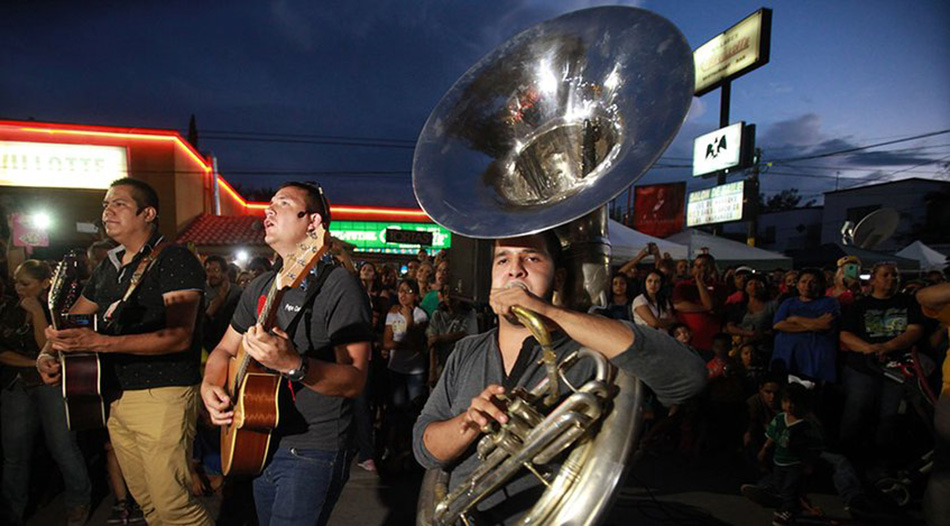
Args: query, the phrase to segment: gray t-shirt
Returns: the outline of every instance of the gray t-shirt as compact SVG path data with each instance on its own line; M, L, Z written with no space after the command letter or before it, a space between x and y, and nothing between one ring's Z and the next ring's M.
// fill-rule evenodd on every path
M371 315L367 297L358 280L341 266L332 270L315 298L308 339L305 320L301 320L292 336L296 349L313 359L335 362L334 346L372 340ZM292 394L285 387L280 394L280 419L276 434L280 448L320 449L333 451L345 448L352 420L350 400L340 397L323 395L296 383ZM232 328L242 334L257 321L258 312L273 282L275 271L270 271L263 274L250 283L243 293L231 323ZM286 328L300 309L306 296L306 282L302 286L287 291L281 300L277 312L277 327ZM319 263L315 270L325 264Z
M479 464L473 445L455 464L445 465L432 456L423 443L423 433L430 423L451 419L467 410L473 398L491 384L505 385L507 390L519 386L529 390L547 374L540 363L541 349L532 337L527 339L509 378L505 373L498 341L497 328L485 333L460 340L449 358L437 385L428 400L413 429L413 449L417 461L428 469L438 467L451 470L450 491L469 475ZM611 361L616 367L638 377L655 392L659 400L665 404L680 403L697 394L705 384L706 373L703 360L683 345L664 332L622 321L634 332L634 341L631 347ZM501 489L484 500L478 507L481 512L490 514L488 518L509 515L512 502L534 501L532 496L540 483L532 474L520 474ZM580 385L594 373L591 360L582 360L566 374L573 385ZM575 342L555 333L554 349L559 361L580 346ZM505 510L493 513L488 510L496 506ZM561 384L562 395L566 395L569 388Z

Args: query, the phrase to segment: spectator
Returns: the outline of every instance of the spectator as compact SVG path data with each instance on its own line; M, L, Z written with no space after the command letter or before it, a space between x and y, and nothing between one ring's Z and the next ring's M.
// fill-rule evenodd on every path
M405 409L410 402L425 394L425 376L427 361L425 356L426 348L424 340L425 329L428 318L423 310L416 306L419 294L418 283L412 280L405 279L400 282L397 293L398 304L393 305L386 317L383 347L389 351L389 365L392 401L393 407Z
M263 256L255 256L249 261L247 270L251 272L253 279L265 272L272 270L272 265L270 260Z
M773 327L776 333L771 365L774 371L777 362L782 363L779 370L811 379L834 382L836 378L837 337L835 332L840 316L840 310L836 300L821 295L825 288L823 272L819 269L811 268L802 271L797 284L798 296L787 299L779 307L775 315Z
M427 314L431 318L433 314L440 305L440 300L439 295L442 288L448 286L449 282L449 264L448 260L441 260L436 265L434 276L434 282L431 284L430 289L424 296L420 306Z
M781 305L787 298L798 296L797 287L799 272L795 270L789 270L783 275L778 288L779 295L777 299L777 304Z
M713 337L712 344L712 358L706 363L708 379L718 378L724 376L727 368L730 364L729 353L731 346L731 339L729 335L725 333L718 333Z
M675 339L681 343L692 348L691 344L692 338L692 332L686 324L678 322L675 322L668 330L670 335Z
M417 258L420 264L432 264L430 260L430 256L428 252L425 248L420 248L417 254Z
M746 285L753 272L751 268L746 266L740 266L733 272L733 282L735 290L731 295L727 297L725 304L728 305L736 303L744 303L747 299L746 290Z
M617 270L616 274L621 274L626 275L629 280L637 280L637 267L644 258L653 256L654 262L654 267L657 268L662 260L659 250L656 244L651 242L641 249L636 256L626 262Z
M473 335L478 333L477 319L474 311L469 305L461 303L458 298L452 295L448 284L444 284L437 291L439 302L438 307L431 316L431 320L426 331L430 357L429 366L428 385L433 388L437 382L443 368L457 341L466 336Z
M420 265L419 261L415 259L409 261L406 265L407 270L404 278L411 279L415 280L417 271Z
M749 458L755 458L765 442L765 433L770 423L779 412L779 395L781 388L781 381L775 376L763 376L758 383L758 391L746 400L748 423L743 438L743 446L746 452L751 454Z
M707 253L695 257L691 271L692 279L682 281L675 286L673 294L673 305L679 321L689 326L693 335L693 345L702 352L711 350L713 336L721 331L722 323L721 310L725 295L723 287L715 281L716 270L714 257Z
M236 281L236 285L242 289L246 288L254 278L253 274L249 271L246 270L239 273Z
M50 283L51 271L47 263L29 259L18 266L14 274L15 289L19 301L6 301L0 314L0 358L2 364L0 402L0 422L2 426L3 467L2 474L2 491L4 512L3 523L16 525L23 524L29 495L32 454L38 429L43 429L47 446L61 471L66 488L64 502L66 509L66 525L79 526L84 525L90 511L91 485L84 458L77 444L75 433L68 429L63 400L59 387L44 384L36 370L35 361L47 341L45 334L51 320L51 315L42 298Z
M667 330L676 322L673 310L668 297L668 288L666 288L666 276L658 270L651 270L647 275L644 281L644 292L635 299L632 306L633 320L637 324L650 326L656 329Z
M630 298L628 294L628 280L625 274L616 273L611 280L611 294L607 306L603 307L596 306L591 308L590 312L599 314L612 319L631 321L631 305Z
M206 290L207 306L205 310L203 321L203 345L206 350L213 350L224 335L228 328L243 291L239 286L232 284L227 275L227 264L223 257L216 255L210 255L205 259L204 266L206 274Z
M903 393L902 386L885 378L880 367L888 359L898 359L922 336L922 314L914 298L897 293L899 280L895 264L877 263L871 270L870 294L857 300L843 319L841 339L847 349L843 371L843 385L845 393L845 407L840 426L840 439L849 450L866 453L869 439L873 440L874 458L880 460L894 451L894 438L896 434L898 412Z
M773 340L773 331L772 327L776 306L775 302L770 300L767 285L764 276L757 274L751 274L745 282L743 302L731 304L727 310L726 332L738 338L741 343L753 343L764 353L771 356Z
M419 290L418 294L419 294L417 301L420 301L429 291L434 270L430 263L420 263L419 267L416 272L415 276Z
M833 283L826 291L825 295L837 299L841 308L846 309L850 307L861 291L859 274L861 265L860 260L854 256L845 256L838 260Z
M758 458L760 462L765 462L770 451L774 448L772 455L772 477L766 484L767 488L776 491L781 501L780 506L773 516L773 525L794 524L801 510L800 500L804 495L804 479L806 463L810 464L817 455L820 448L820 442L809 421L805 419L807 391L800 384L789 384L783 393L781 404L782 411L772 419L766 431L766 441L759 453ZM743 494L747 492L743 486Z
M684 280L689 279L689 274L690 264L688 259L680 259L675 261L674 266L674 275L673 280L674 284Z

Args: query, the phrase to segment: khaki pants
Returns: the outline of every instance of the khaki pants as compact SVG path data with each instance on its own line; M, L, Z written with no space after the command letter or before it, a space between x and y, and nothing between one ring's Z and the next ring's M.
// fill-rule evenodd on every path
M196 431L198 386L191 386L125 391L120 398L112 403L108 424L111 441L129 489L142 508L149 526L177 525L210 525L214 523L203 506L190 492L190 474L188 465Z

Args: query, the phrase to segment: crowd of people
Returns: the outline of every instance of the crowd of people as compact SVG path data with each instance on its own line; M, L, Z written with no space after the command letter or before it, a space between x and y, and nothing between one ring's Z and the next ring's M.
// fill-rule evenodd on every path
M671 447L696 459L741 450L751 482L741 492L757 502L777 508L775 524L792 523L801 513L813 513L806 497L808 485L819 483L822 473L831 479L852 514L867 517L885 517L890 511L873 489L893 491L899 473L933 448L934 407L941 382L940 366L948 350L947 322L924 315L915 294L946 282L943 272L933 271L903 281L894 262L881 262L864 269L856 256L842 257L832 268L759 271L747 265L718 269L713 254L699 254L692 262L661 257L654 244L617 269L612 282L612 299L601 313L666 331L698 352L707 363L708 381L705 393L681 407L653 406L652 425L643 440L644 449ZM810 479L804 475L815 467L824 468Z
M744 461L750 481L740 491L757 502L776 507L775 523L785 525L810 509L806 491L818 476L827 475L854 514L885 512L868 496L875 481L891 476L915 456L933 447L931 428L941 360L947 350L947 327L924 314L913 293L945 280L939 271L902 284L896 265L881 262L865 270L856 258L841 258L833 268L761 271L746 265L720 269L711 253L676 262L651 245L613 272L607 302L578 321L517 287L494 293L491 306L459 297L451 284L449 250L431 254L423 249L410 262L359 261L336 244L330 250L337 262L316 282L310 282L276 314L278 330L262 331L256 323L278 259L259 255L242 268L218 255L200 255L163 242L152 226L158 213L157 197L128 179L112 186L104 203L106 229L115 242L99 241L86 249L83 293L72 312L110 316L126 307L126 324L108 335L92 337L53 329L46 296L55 263L28 259L0 279L0 419L3 453L2 497L5 524L22 524L28 513L32 452L39 427L63 478L69 524L84 524L91 504L90 455L101 456L115 500L109 524L165 523L211 524L211 517L194 497L217 491L225 493L220 516L233 524L270 523L273 514L328 515L348 476L350 459L367 472L416 470L414 457L429 468L457 458L479 432L483 411L472 411L481 396L487 401L517 363L504 362L504 376L471 380L472 361L496 345L504 356L509 336L520 351L524 328L494 315L514 301L529 302L559 321L572 339L604 348L602 353L644 378L655 393L646 409L648 427L640 445L643 452L674 451L695 459L724 454ZM305 430L282 437L277 454L251 488L223 478L217 426L233 422L233 401L223 389L227 361L241 346L263 365L287 378ZM67 428L52 352L123 345L115 365L122 396L112 402L107 435L101 432L92 450ZM277 257L289 253L302 237L329 223L329 207L311 187L290 185L279 189L265 218L265 239ZM674 361L701 358L706 365L706 388L670 392L672 372L637 367L627 351L639 339ZM327 502L286 504L278 489L299 458L312 458L338 467L325 476ZM492 287L511 281L527 283L531 262L508 257L547 252L529 244L512 248L497 244ZM145 274L137 306L123 306L129 275L151 252L164 271ZM624 321L591 338L581 327L598 318ZM457 436L437 434L459 412L468 416ZM181 457L182 441L192 441L193 456ZM194 359L202 350L206 361L203 373ZM162 482L157 474L188 483ZM624 343L603 342L605 333ZM455 399L458 389L472 394Z

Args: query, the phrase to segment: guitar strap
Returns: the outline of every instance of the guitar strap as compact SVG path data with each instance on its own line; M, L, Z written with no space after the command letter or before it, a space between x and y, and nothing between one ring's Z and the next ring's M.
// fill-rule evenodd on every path
M312 337L312 323L313 305L316 296L319 292L330 273L336 268L336 265L331 263L319 263L320 267L315 276L308 276L306 295L300 309L295 315L287 326L285 331L292 341L297 328L301 320L304 319L306 335L309 348L307 352L313 348ZM287 385L294 401L296 401L295 390L291 381L287 379Z
M113 326L117 321L123 305L126 304L140 284L144 276L154 263L163 249L170 245L170 241L162 240L140 261L133 274L128 287L124 295L115 308L111 309L104 318L104 320L108 326Z
M320 267L315 276L308 278L306 295L300 309L295 315L284 331L292 338L302 318L306 323L305 328L308 344L313 347L311 335L312 328L311 323L313 311L313 304L316 296L319 292L330 273L336 268L336 264L320 262Z

